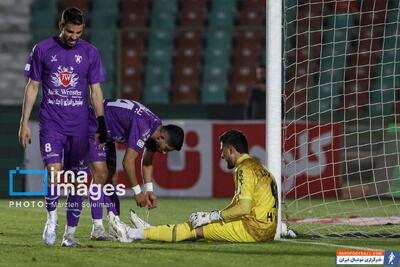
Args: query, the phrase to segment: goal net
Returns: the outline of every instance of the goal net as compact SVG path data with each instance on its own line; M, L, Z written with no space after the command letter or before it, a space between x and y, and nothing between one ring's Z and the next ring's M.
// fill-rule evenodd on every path
M283 48L284 52L283 130L282 134L283 146L282 172L283 180L282 220L301 235L314 236L365 236L400 237L400 106L398 91L400 84L400 0L283 0Z

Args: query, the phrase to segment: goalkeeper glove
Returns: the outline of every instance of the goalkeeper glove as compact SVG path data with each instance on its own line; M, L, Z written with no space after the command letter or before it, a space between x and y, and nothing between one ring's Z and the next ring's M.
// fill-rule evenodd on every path
M98 116L97 119L98 123L98 127L96 133L100 134L99 135L99 139L98 139L100 144L106 143L107 135L107 131L106 127L105 120L104 116Z
M193 228L197 228L204 225L214 222L218 221L223 222L223 218L221 216L220 211L213 211L211 212L196 212L191 214L189 218Z

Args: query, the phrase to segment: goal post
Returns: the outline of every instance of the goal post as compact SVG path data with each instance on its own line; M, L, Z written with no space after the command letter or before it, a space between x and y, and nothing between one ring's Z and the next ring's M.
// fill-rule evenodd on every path
M281 127L282 123L281 116L282 75L282 43L279 37L282 36L282 1L267 1L267 15L266 26L267 36L266 53L267 57L266 80L267 84L266 103L266 163L268 168L276 179L278 193L281 192L281 162ZM281 229L281 194L278 194L278 221L277 232L275 238L279 240Z
M267 16L267 112L266 131L267 165L276 177L282 172L282 221L301 235L316 237L338 236L355 237L365 236L382 237L400 237L400 103L399 99L400 75L400 0L283 0L280 7L281 1L268 1ZM281 96L283 100L283 119L281 119ZM277 36L282 36L282 55L280 49L281 45ZM277 147L278 140L282 140L281 147ZM276 13L281 10L282 18Z

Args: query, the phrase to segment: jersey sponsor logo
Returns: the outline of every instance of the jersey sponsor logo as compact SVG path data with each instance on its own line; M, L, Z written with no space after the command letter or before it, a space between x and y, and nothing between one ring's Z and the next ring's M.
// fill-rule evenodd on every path
M77 54L75 56L75 61L78 65L79 64L82 62L82 56Z
M146 143L142 140L140 138L137 142L137 146L141 148L143 148L145 144Z
M58 61L57 56L58 55L52 55L51 58L51 62L57 62Z
M78 77L76 73L74 73L74 69L72 66L68 67L65 67L59 66L56 73L55 71L52 76L52 82L55 86L60 87L58 86L69 87L73 87L77 85L79 77Z
M25 70L26 71L30 71L30 64L26 64L25 67L24 71Z

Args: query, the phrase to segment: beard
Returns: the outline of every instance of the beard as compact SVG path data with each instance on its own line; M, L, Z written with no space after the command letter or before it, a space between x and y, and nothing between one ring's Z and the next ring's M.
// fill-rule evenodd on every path
M149 138L145 143L145 147L149 150L153 152L159 152L159 146L155 140L151 138Z
M229 169L233 169L235 167L234 163L230 160L226 160L228 170Z

